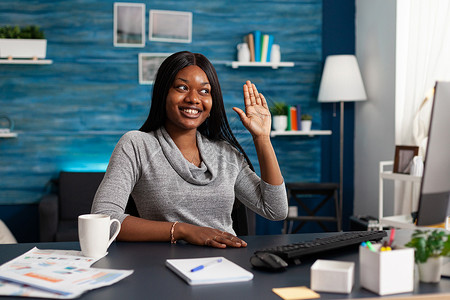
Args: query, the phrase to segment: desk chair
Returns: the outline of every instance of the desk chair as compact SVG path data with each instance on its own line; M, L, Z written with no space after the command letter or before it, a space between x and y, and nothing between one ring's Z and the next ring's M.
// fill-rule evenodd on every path
M233 228L237 236L244 236L249 234L248 218L247 209L243 204L239 202L236 198L235 201L232 212ZM125 212L133 216L140 217L136 207L134 201L130 195Z
M237 236L245 236L250 234L254 234L254 228L249 228L249 223L252 223L252 217L254 218L254 215L252 216L253 212L249 211L247 211L247 208L243 204L238 201L240 200L235 199L235 201L232 212L233 228Z
M289 216L284 220L283 229L283 233L287 233L288 221L301 221L291 233L296 233L304 226L305 222L312 221L316 222L324 231L330 231L328 227L323 222L335 222L337 226L337 231L342 231L342 220L338 196L339 184L335 183L286 183L288 198L291 203L294 201L307 213L307 216ZM322 216L317 214L325 204L330 201L334 201L335 210L336 214L333 216Z

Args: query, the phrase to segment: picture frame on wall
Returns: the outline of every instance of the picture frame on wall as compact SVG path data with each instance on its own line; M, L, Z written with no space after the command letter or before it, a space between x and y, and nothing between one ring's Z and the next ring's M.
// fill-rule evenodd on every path
M192 12L171 11L163 10L149 10L149 41L154 41L180 43L192 43Z
M393 173L410 174L412 163L413 165L413 158L418 155L419 147L417 146L408 146L398 145L395 149L395 157L394 162Z
M173 53L139 53L139 84L145 84L149 85L153 84L156 78L156 74L161 64L166 58Z
M130 3L114 2L114 14L113 37L114 41L113 43L115 47L145 47L145 4L141 3Z

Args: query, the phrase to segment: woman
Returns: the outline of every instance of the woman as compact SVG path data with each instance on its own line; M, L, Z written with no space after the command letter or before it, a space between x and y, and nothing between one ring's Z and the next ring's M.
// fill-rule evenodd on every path
M128 132L120 139L113 152L104 178L96 194L92 208L93 213L107 214L121 222L121 230L117 239L125 241L172 241L183 240L189 243L221 248L230 247L246 247L246 242L235 236L232 226L231 212L235 198L257 213L271 220L283 220L287 215L287 199L284 183L270 139L271 118L265 99L248 80L244 87L245 112L238 108L233 108L253 137L261 170L261 179L255 174L245 153L233 135L227 121L220 87L215 69L205 56L184 51L172 55L163 62L158 71L154 86L149 116L139 131ZM140 217L131 216L124 213L130 193L134 200Z

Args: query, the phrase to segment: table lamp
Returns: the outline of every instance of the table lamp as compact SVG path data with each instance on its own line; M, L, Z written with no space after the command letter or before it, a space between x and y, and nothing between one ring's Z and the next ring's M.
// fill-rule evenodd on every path
M343 195L343 182L344 138L344 102L353 101L362 101L367 99L361 75L355 55L331 55L326 58L318 95L318 102L340 102L340 173L339 206L340 211L339 213L342 219Z

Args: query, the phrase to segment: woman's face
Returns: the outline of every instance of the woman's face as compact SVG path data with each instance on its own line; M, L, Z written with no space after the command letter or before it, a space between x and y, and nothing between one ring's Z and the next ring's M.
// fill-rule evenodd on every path
M189 130L198 128L207 118L210 113L212 105L211 88L208 78L204 71L199 66L191 65L180 70L176 76L174 81L168 93L166 101L166 119L165 126L167 130Z

